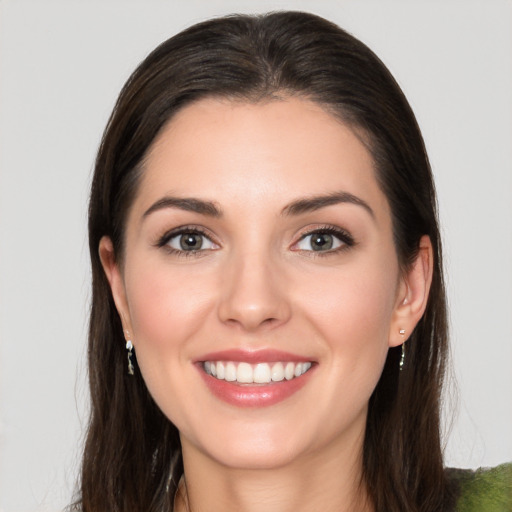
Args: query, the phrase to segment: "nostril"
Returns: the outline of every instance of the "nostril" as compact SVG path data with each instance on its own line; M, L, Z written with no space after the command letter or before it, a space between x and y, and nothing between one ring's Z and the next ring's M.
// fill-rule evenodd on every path
M288 315L284 314L281 316L274 315L272 316L266 315L261 311L254 310L250 311L246 310L237 310L236 314L232 314L223 318L220 314L221 321L227 325L238 326L247 331L252 331L263 328L272 328L287 320Z
M272 317L263 319L255 317L253 318L249 318L246 316L242 318L239 317L229 318L224 322L231 324L238 324L242 325L246 328L256 328L262 326L272 326L280 321L276 318Z
M220 284L220 292L217 312L219 320L230 325L237 325L246 330L253 330L264 327L268 328L274 327L287 320L290 314L290 306L287 294L287 287L283 285L282 281L270 264L261 264L261 258L256 262L253 255L234 262L223 276L223 280Z

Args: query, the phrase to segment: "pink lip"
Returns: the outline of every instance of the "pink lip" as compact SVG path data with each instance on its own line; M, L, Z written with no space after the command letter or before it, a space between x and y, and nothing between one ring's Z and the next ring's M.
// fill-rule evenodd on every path
M270 349L251 350L253 351L238 349L230 349L206 354L197 359L196 362L213 361L222 361L247 362L253 364L260 362L297 362L295 363L312 361L312 359L287 352Z
M276 404L288 398L297 392L308 382L316 367L316 364L307 372L301 376L287 381L274 382L267 384L241 384L218 379L208 374L204 371L202 363L206 361L227 361L256 363L261 362L276 362L280 361L303 362L311 361L311 359L281 351L271 350L245 351L235 349L206 354L196 361L196 365L205 383L214 396L225 402L238 407L263 407Z

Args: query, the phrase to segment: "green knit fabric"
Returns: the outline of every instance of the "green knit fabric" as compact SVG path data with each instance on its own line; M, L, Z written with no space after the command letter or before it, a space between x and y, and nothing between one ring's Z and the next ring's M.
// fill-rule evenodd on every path
M512 512L512 463L508 463L489 469L480 469L475 471L467 470L452 469L448 470L449 476L459 483L460 489L460 493L457 505L457 512Z

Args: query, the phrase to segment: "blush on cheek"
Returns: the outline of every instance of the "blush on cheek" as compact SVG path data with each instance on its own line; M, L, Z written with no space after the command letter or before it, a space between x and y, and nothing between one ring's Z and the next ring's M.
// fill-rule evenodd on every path
M208 292L209 287L197 277L193 277L189 273L171 272L164 267L160 272L156 266L144 273L139 274L138 278L134 279L127 291L132 290L136 293L129 294L130 315L135 336L139 336L152 343L170 343L173 337L178 340L185 340L193 334L199 328L211 301Z

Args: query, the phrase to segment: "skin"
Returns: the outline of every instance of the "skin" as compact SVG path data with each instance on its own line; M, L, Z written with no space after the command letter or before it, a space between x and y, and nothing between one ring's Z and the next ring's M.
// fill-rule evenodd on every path
M404 276L400 272L392 235L392 223L388 201L377 184L371 156L354 132L314 103L303 99L292 98L252 104L207 98L184 108L170 121L149 150L140 187L127 219L125 254L117 260L109 238L101 239L100 254L123 325L134 345L140 370L156 403L181 432L186 479L176 508L183 509L188 499L191 510L258 512L372 510L361 481L361 461L368 402L382 371L388 348L402 343L424 313L432 272L432 251L428 237L422 238L417 260ZM273 348L297 354L315 362L306 384L290 398L269 407L240 408L217 399L207 388L195 362L205 353L234 348L254 349ZM180 226L199 227L207 233L202 250L184 256L157 245L164 233ZM285 208L296 200L343 191L364 201L371 210L353 202L342 202L298 214L287 214ZM170 206L143 214L165 196L211 201L223 212L219 218ZM313 251L307 234L326 226L344 230L354 239L353 246L333 238L340 250ZM179 248L179 237L169 243Z

